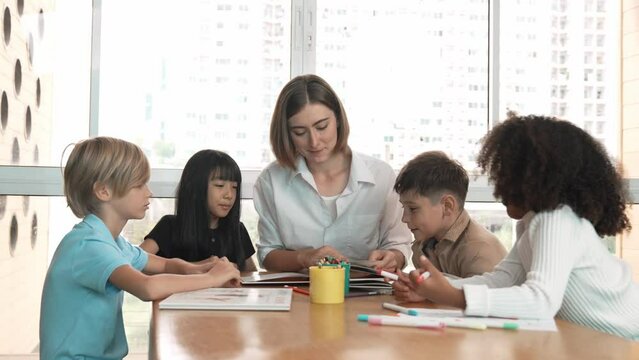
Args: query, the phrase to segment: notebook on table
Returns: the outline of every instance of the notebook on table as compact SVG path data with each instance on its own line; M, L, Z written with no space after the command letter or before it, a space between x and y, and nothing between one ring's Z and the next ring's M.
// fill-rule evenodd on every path
M310 281L309 274L293 272L284 272L280 273L269 273L271 274L259 273L253 274L249 276L242 277L242 286L263 285L271 286L276 285L309 285ZM392 285L384 280L384 278L373 273L367 272L353 271L351 267L349 287L350 290L372 291L382 289L391 289Z
M304 273L290 272L282 272L278 273L257 273L247 276L241 278L242 285L300 285L309 284L309 275Z
M210 310L245 310L268 311L289 311L291 306L292 292L291 288L209 288L207 289L173 294L160 302L159 309L187 309Z

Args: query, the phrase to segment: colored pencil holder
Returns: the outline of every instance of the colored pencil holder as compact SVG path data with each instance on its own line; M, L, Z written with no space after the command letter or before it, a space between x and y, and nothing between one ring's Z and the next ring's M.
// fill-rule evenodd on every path
M310 297L312 303L321 304L338 304L344 302L344 290L345 268L334 266L312 266L309 267L310 283Z
M349 294L350 280L350 267L351 267L350 263L348 263L342 262L342 267L343 267L345 271L344 276L345 276L344 283L344 294L347 295Z
M351 264L346 262L342 262L339 264L322 264L322 267L334 267L336 268L341 266L344 270L344 293L345 295L349 294L350 280L350 272Z

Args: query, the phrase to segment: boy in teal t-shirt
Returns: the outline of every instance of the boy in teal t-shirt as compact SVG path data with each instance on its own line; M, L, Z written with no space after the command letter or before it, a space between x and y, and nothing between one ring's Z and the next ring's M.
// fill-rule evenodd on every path
M122 318L123 290L145 301L162 299L176 292L223 286L239 286L240 279L239 272L228 260L213 258L195 265L179 259L167 259L147 253L127 242L120 234L129 219L142 219L149 205L151 193L147 185L150 174L149 164L142 150L132 143L110 137L97 137L77 143L68 159L64 172L64 189L67 202L74 214L83 220L66 235L57 248L46 276L42 297L40 323L40 359L121 359L129 353Z
M132 245L120 236L114 241L108 229L101 219L92 214L87 216L66 235L56 250L46 278L42 304L41 331L50 335L42 338L41 357L45 359L57 357L71 357L77 355L91 356L99 349L103 349L101 358L114 359L122 359L128 351L121 313L123 291L107 281L116 268L123 265L129 265L142 272L148 260L147 254L139 248Z

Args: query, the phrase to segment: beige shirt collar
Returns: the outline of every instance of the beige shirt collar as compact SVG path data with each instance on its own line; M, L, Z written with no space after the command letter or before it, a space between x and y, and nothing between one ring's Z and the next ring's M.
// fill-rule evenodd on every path
M463 233L466 229L470 221L470 217L467 211L464 208L452 225L444 235L441 240L446 240L454 242L460 238Z

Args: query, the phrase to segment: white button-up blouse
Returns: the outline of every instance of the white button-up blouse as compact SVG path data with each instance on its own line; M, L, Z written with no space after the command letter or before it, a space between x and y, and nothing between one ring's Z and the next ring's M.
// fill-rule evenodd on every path
M401 222L402 211L398 196L393 189L396 174L387 163L369 156L353 152L349 179L345 188L336 200L337 214L335 220L318 191L314 179L302 157L297 158L296 171L281 166L275 162L266 167L259 176L254 186L254 204L259 217L258 229L259 239L257 244L258 258L261 265L270 251L277 249L298 250L311 247L316 248L329 244L351 260L367 259L370 252L376 249L397 249L404 255L406 263L410 257L410 244L413 238L406 225Z

